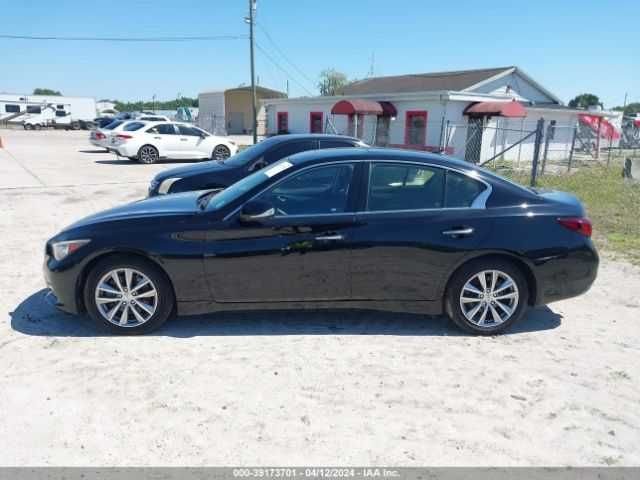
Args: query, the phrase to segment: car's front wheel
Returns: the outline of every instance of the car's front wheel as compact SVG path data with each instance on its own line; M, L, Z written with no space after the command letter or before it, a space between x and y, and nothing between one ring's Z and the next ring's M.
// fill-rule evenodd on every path
M113 333L134 335L147 333L160 327L171 315L174 310L175 300L171 284L163 272L151 262L136 257L126 256L113 256L99 262L90 272L85 285L84 298L86 307L90 315L99 325Z
M220 144L222 145L217 145L213 150L212 154L211 159L219 161L224 160L230 157L231 153L229 148L225 145Z
M522 317L526 311L528 300L528 285L525 277L519 268L510 261L499 258L487 258L469 262L456 272L450 282L446 293L445 304L446 311L451 320L460 328L473 334L490 335L500 333Z
M157 149L151 145L143 145L139 150L137 155L137 159L140 163L147 164L152 164L158 161L159 157L159 154Z

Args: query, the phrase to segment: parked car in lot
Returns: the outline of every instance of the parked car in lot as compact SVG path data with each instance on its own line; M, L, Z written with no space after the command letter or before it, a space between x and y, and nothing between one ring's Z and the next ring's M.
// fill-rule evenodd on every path
M598 255L590 239L591 226L579 201L567 193L527 189L468 163L433 154L385 149L350 148L307 151L284 159L255 172L222 191L189 192L154 197L95 214L72 225L46 242L44 272L51 302L70 313L88 312L95 321L117 333L140 334L158 328L173 314L199 314L218 310L317 307L351 307L411 311L432 314L446 313L457 326L476 334L500 333L523 316L528 307L579 295L589 288L597 275Z
M98 117L94 119L94 124L96 128L103 128L117 120L113 117Z
M145 127L131 131L113 134L109 148L121 156L147 164L155 163L162 158L197 160L207 159L224 160L237 152L238 148L236 143L224 137L215 136L201 129L189 124L174 122L143 122Z
M367 147L363 142L356 138L338 135L316 134L296 134L275 136L264 140L221 162L217 161L206 162L201 164L179 167L161 172L152 179L149 189L149 196L195 190L212 189L221 189L225 188L251 173L260 169L281 159L303 151L328 148Z
M114 120L105 127L97 129L91 131L89 139L91 144L98 147L104 148L109 151L114 151L112 146L113 140L113 136L123 131L134 131L141 128L145 125L145 122L126 120Z

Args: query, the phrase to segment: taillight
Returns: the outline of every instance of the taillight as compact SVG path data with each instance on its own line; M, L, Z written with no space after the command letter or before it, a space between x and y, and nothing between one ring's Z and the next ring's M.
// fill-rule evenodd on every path
M557 219L558 223L559 223L566 228L581 234L587 237L591 237L592 233L592 225L591 221L587 218L581 217L562 217Z
M131 135L123 134L117 134L116 137L122 140L127 140L133 138Z
M95 138L99 140L102 139L106 138L106 137L103 133L99 132L96 132L95 137Z

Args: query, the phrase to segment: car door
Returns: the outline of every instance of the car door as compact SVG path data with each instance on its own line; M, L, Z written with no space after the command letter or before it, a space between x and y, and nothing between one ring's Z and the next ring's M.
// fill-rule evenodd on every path
M175 158L180 158L179 153L180 150L178 146L179 142L177 132L174 125L170 123L161 123L146 130L146 134L150 136L149 141L158 149L160 157Z
M175 158L184 159L191 159L200 158L198 151L197 144L200 139L199 135L189 126L178 124L173 125L177 131L177 150L175 154Z
M258 195L254 200L266 202L277 210L275 216L264 221L248 224L241 222L238 211L228 219L227 229L209 231L206 244L205 269L213 298L218 302L264 302L346 300L351 297L349 271L350 241L355 225L352 186L356 165L342 163L315 167L293 173Z
M388 162L372 162L370 166L368 189L364 210L357 215L358 229L353 232L352 275L353 299L368 300L388 300L427 301L439 298L449 274L468 252L474 250L490 230L492 222L484 209L473 203L489 186L464 175L434 166ZM468 191L461 187L456 188L456 182L465 184L469 182Z

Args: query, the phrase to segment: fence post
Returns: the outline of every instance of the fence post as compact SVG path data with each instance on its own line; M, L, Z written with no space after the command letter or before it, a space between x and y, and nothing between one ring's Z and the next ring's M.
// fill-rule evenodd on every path
M568 161L568 172L570 172L571 171L572 161L575 149L575 144L577 136L578 128L577 126L574 126L573 134L572 139L571 148Z
M540 118L537 123L534 144L534 149L531 176L530 187L536 187L537 171L540 153L540 149L543 136L544 123L544 119Z
M541 167L541 175L544 175L546 164L548 153L550 137L551 127L552 129L552 124L550 123L547 127L547 129L545 137L545 145L544 150Z
M612 133L609 139L609 146L607 158L607 168L609 168L611 156L612 146L613 139L613 135Z

